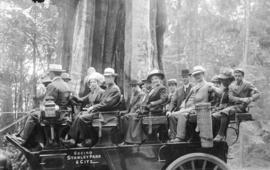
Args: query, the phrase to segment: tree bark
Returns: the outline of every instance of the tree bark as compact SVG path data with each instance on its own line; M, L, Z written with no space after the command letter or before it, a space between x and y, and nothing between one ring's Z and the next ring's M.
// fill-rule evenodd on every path
M117 79L117 83L123 91L127 91L130 78L140 80L145 78L149 70L155 67L163 70L162 60L163 46L163 35L165 30L166 20L165 2L161 0L155 0L139 1L144 4L148 2L148 8L142 6L139 2L131 0L95 0L87 1L87 13L85 16L85 0L77 0L78 2L74 7L76 12L74 15L74 19L73 38L66 41L72 41L72 50L70 55L62 55L62 62L70 72L73 80L73 86L78 90L82 83L88 67L93 66L97 71L102 73L105 67L113 67L119 75ZM136 31L135 27L145 27L144 31ZM138 37L142 37L146 39L144 41L134 40ZM138 21L141 19L148 22L140 25ZM150 1L152 1L153 10L150 14ZM72 56L69 63L66 62L67 56ZM136 8L136 5L130 5L135 2L140 7ZM149 51L153 47L152 56ZM150 28L154 31L150 35ZM154 18L150 25L150 19ZM135 17L133 15L139 16L139 19Z

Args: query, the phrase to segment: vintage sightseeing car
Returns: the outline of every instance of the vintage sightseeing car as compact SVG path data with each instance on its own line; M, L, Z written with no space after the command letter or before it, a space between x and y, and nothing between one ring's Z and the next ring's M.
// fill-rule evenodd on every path
M55 121L59 115L54 109L54 104L49 102L45 105L47 108L41 115L41 125L49 127L50 135L47 135L46 143L45 147L37 151L33 151L23 146L11 135L7 135L6 139L19 149L20 149L27 159L32 170L91 170L137 170L166 169L170 170L175 169L193 169L191 170L200 169L205 170L209 169L218 170L225 170L229 169L226 164L227 159L228 147L227 142L212 142L213 146L201 147L203 146L200 141L191 143L187 142L171 143L163 142L157 139L155 140L150 140L140 145L119 145L115 143L111 135L111 129L121 126L121 121L119 121L121 115L121 111L99 112L100 117L107 115L113 116L116 118L105 124L99 119L96 119L93 123L93 127L97 128L100 138L98 143L92 147L81 147L67 148L59 142L54 132L57 125L57 121ZM166 116L151 116L150 112L149 114L143 117L143 124L148 127L150 133L153 126L157 124L166 124L167 120Z

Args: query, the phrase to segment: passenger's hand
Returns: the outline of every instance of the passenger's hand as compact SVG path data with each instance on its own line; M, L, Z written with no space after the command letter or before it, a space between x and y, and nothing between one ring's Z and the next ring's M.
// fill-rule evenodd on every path
M167 117L170 117L172 114L169 110L166 114Z
M91 108L90 106L87 110L87 112L91 112L93 109L92 105Z
M150 102L146 107L149 109L152 105Z
M252 101L248 98L241 98L241 101L244 103L248 104Z

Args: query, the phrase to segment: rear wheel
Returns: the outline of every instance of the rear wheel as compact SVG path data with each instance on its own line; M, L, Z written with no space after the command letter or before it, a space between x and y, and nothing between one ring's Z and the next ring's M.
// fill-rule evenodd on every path
M229 169L225 162L218 158L212 155L203 153L192 153L190 154L185 155L181 157L180 157L171 163L166 169L167 170L229 170Z

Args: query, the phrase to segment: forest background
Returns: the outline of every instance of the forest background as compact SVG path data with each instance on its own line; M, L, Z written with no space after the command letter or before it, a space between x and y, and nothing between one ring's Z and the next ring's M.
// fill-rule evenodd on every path
M160 62L158 65L165 73L167 78L177 78L180 83L181 68L191 68L195 65L199 64L204 66L207 70L207 79L209 80L214 75L219 73L220 69L227 67L243 67L246 72L246 79L254 83L261 92L261 98L255 105L253 113L254 119L263 121L269 120L270 116L267 111L270 110L270 40L270 1L266 0L166 0L163 5L166 9L165 31L163 35L163 45ZM69 2L51 0L41 4L32 3L31 0L0 0L0 129L22 116L31 109L35 92L36 83L38 83L39 79L46 71L50 63L55 63L64 64L65 57L64 43L68 40L64 33L67 20L67 16L62 10L65 3Z

